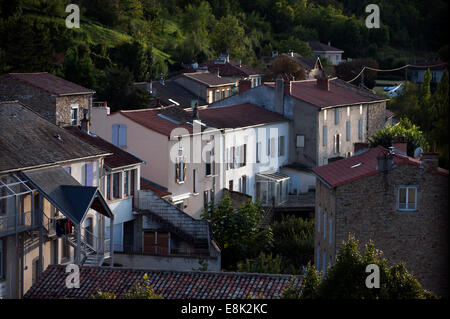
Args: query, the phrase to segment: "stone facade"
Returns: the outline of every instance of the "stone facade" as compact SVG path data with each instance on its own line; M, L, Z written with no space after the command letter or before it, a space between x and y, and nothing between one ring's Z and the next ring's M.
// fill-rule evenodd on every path
M83 109L89 109L90 107L93 94L67 95L59 96L12 78L5 76L0 79L0 101L5 101L18 100L26 105L54 124L63 126L67 125L71 125L71 104L78 104L78 125L83 117Z
M426 163L424 168L411 165L403 165L388 171L354 181L335 188L330 189L318 179L316 183L315 250L315 259L316 267L321 270L333 263L337 252L350 233L355 234L356 239L360 241L360 248L364 250L364 245L370 240L374 241L375 247L382 250L389 263L405 262L408 270L414 274L424 288L442 296L448 295L448 176L437 174L436 167L430 167ZM398 211L398 187L402 185L417 186L417 209L413 211Z

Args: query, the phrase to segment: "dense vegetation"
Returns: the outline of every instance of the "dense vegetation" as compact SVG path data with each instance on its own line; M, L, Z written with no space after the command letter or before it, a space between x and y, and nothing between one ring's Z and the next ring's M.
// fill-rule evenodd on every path
M308 265L301 293L297 291L293 288L289 287L284 291L283 298L292 299L298 298L305 299L435 299L436 297L431 291L424 290L416 278L407 269L403 263L398 264L388 265L387 261L383 256L383 252L375 248L373 242L369 242L365 247L363 255L361 253L358 242L351 234L337 254L335 264L328 268L324 276L311 265ZM368 289L366 285L366 280L370 273L366 272L366 267L372 264L379 266L379 288Z

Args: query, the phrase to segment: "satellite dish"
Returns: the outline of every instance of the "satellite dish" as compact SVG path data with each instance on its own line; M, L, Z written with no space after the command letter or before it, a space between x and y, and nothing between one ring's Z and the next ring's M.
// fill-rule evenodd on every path
M419 147L415 149L414 154L414 158L416 159L420 159L422 155L423 151L424 150L420 147Z

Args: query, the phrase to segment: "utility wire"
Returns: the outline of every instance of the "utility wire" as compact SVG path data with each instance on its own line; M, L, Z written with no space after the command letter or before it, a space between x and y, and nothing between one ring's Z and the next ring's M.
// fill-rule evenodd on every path
M391 72L400 70L406 68L410 67L413 68L418 68L443 66L447 64L445 63L440 63L438 64L426 66L419 66L408 64L397 68L391 69L387 69L385 70L373 68L367 66L363 66L363 67L356 77L349 81L346 82L349 83L350 83L356 80L364 71L366 69L379 72Z

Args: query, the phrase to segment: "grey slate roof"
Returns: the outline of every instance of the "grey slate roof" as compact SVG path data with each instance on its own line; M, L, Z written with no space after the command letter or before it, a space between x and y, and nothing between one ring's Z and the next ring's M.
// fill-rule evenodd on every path
M101 202L96 202L95 209L108 217L113 215L102 199L98 198L100 196L97 187L87 186L83 186L61 167L57 166L43 169L28 171L22 173L55 207L76 224L81 223L90 207L97 198ZM99 209L100 206L104 209Z
M86 158L98 157L111 154L106 151L97 148L83 141L64 129L53 124L48 121L21 103L16 101L10 102L0 102L0 173L5 172L19 171L36 167L59 164L63 162Z
M206 105L206 101L202 98L197 95L192 93L174 81L172 80L166 80L163 85L157 81L152 82L152 95L155 97L160 99L162 104L166 106L173 105L174 103L168 100L171 99L179 103L181 107L186 108L191 108L191 100L198 100L198 106Z

